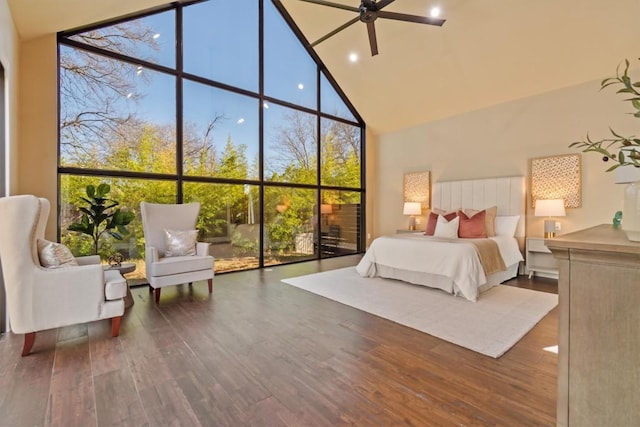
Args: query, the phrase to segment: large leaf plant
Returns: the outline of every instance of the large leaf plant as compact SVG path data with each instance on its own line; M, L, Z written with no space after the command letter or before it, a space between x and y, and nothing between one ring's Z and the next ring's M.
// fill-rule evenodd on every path
M107 198L107 195L111 189L109 185L105 183L101 183L96 187L92 185L86 185L86 197L80 198L89 205L78 209L83 213L79 222L72 223L68 226L68 230L89 235L93 240L94 254L98 254L99 242L102 235L106 233L117 240L122 240L123 236L130 233L126 227L134 218L133 212L123 211L116 206L120 205L117 201Z

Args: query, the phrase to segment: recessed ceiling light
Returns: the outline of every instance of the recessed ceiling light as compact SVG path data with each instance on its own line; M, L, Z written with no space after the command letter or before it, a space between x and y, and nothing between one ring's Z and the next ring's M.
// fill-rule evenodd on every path
M358 55L355 53L350 53L349 58L350 61L353 62L357 62L358 60Z
M139 75L142 73L143 69L143 67L142 66L138 66L137 69L136 74Z
M441 10L438 6L434 7L430 10L430 16L434 18L439 17L441 12Z
M269 106L266 101L265 103L264 101L263 106L265 109L269 109Z
M128 99L132 97L134 95L132 93L128 93L126 96Z
M157 33L153 35L153 39L156 39L160 37L160 33Z
M299 83L298 86L297 86L299 90L303 90L304 88L304 87L303 83Z
M239 120L238 118L237 124L241 124L244 123L245 119L244 118L240 118Z

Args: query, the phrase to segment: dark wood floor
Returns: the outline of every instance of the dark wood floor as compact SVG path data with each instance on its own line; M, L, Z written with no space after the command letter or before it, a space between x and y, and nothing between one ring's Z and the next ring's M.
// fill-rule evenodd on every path
M557 355L542 349L557 344L557 309L553 310L529 334L499 359L490 358L394 323L281 283L279 279L356 264L357 256L216 276L213 296L208 295L206 284L164 288L160 306L156 306L145 287L133 289L134 306L125 313L119 338L109 339L110 327L108 320L38 333L32 355L21 359L22 336L4 334L0 339L0 425L5 426L146 426L329 426L346 425L369 426L522 426L555 425ZM556 281L544 279L529 280L523 276L510 284L556 293Z

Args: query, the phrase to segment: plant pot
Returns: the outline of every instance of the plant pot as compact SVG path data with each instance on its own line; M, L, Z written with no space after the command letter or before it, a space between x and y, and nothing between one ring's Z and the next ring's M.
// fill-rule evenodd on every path
M628 184L624 192L624 199L622 221L622 228L626 233L628 240L640 242L640 181L636 181Z

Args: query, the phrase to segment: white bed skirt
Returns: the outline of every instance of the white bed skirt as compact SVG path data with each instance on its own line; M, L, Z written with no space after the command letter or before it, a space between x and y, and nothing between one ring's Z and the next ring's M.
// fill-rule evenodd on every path
M455 295L461 295L460 291L451 278L441 275L399 269L383 265L377 264L375 266L376 276L403 281L432 288L436 288ZM491 288L517 276L520 262L507 266L506 270L489 275L486 282L479 287L479 294Z

